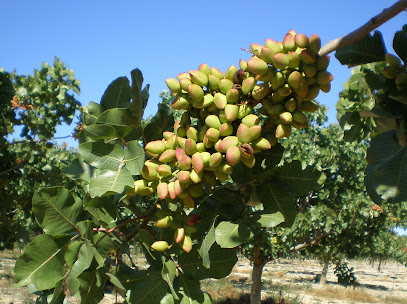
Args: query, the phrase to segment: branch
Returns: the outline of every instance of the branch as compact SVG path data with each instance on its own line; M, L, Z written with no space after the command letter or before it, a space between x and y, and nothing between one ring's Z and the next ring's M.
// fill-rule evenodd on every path
M400 0L390 7L383 10L383 12L370 19L368 22L354 31L346 35L336 39L330 41L320 49L319 54L320 56L328 54L338 49L356 42L360 40L378 27L392 18L401 12L407 9L407 0Z
M329 231L331 232L326 232L322 234L319 235L312 240L310 240L301 244L299 244L289 250L289 252L294 252L302 249L316 244L323 238L329 235L335 231L333 230Z

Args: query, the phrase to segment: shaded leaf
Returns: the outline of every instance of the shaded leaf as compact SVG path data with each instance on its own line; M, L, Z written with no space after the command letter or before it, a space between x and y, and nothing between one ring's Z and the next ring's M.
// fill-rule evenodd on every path
M151 121L144 129L144 134L146 142L148 142L160 139L163 137L162 133L172 128L174 124L174 120L172 110L170 107L164 104L158 104L158 111Z
M143 77L142 73L139 69L135 69L131 71L131 76L132 82L130 92L132 100L130 107L130 111L132 116L138 124L140 124L144 113L144 110L147 104L148 97L148 86L146 86L147 89L143 90L142 89ZM144 91L144 96L142 95Z
M79 285L79 291L81 300L80 304L96 304L100 302L104 297L103 286L100 276L99 272L96 270L89 272L84 272L77 278Z
M93 172L93 168L91 167L86 163L79 157L75 159L74 159L70 165L62 170L62 173L74 180L83 180L89 182L90 182L91 177Z
M132 175L138 175L140 174L140 170L142 169L144 165L145 155L143 147L140 145L138 141L135 140L133 141L128 142L126 148L124 152L124 160L126 164L126 168L130 171Z
M133 284L127 294L126 300L130 303L135 304L143 304L160 303L161 299L166 295L168 287L167 283L163 280L160 271L150 271L147 275L143 281L139 281Z
M130 93L130 87L129 80L125 77L119 77L109 84L103 95L100 103L105 109L122 108L129 108L129 102L131 98Z
M79 297L80 291L80 284L77 279L83 272L89 268L92 262L93 258L93 253L92 246L87 239L83 241L79 249L77 258L70 271L69 280L69 285L71 290Z
M216 217L215 217L210 229L209 230L202 241L201 245L198 251L202 259L202 263L204 267L209 268L210 266L210 258L209 253L210 249L215 242L215 221Z
M335 56L343 65L354 66L360 65L373 62L384 61L386 51L385 46L382 35L379 31L375 31L373 36L369 34L357 42L341 48L336 51Z
M85 209L103 226L107 228L112 228L116 226L117 211L116 206L111 198L112 197L95 197L86 203Z
M404 61L404 65L405 64L407 63L407 32L403 30L396 32L393 42L393 48L396 52L399 57Z
M95 125L85 126L83 128L85 135L93 139L106 139L115 138L117 135L116 131L112 126L105 124L93 124Z
M132 117L129 109L121 108L114 108L116 109L111 109L107 110L101 114L99 116L96 121L97 124L105 124L117 127L131 127L129 126L136 127L140 125L133 117Z

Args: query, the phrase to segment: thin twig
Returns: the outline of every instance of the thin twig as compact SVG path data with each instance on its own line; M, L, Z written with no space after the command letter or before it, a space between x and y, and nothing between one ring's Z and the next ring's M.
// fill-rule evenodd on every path
M346 35L336 39L330 41L320 49L319 54L320 56L328 54L338 49L356 42L360 40L378 27L392 18L401 12L407 9L407 0L400 0L390 7L384 10L379 14L372 18L365 24L354 31Z

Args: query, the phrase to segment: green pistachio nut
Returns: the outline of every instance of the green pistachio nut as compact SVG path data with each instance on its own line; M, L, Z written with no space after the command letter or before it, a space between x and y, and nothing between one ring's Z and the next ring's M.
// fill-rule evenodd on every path
M187 91L188 89L188 87L191 83L192 85L192 82L190 78L184 78L180 80L179 83L182 90L183 91Z
M165 81L167 86L171 92L176 93L180 93L181 91L181 89L180 84L178 80L173 78L167 78Z
M219 129L219 132L221 137L228 136L233 134L233 127L231 123L229 122L227 123L222 123Z
M211 155L209 159L209 167L214 168L218 167L222 161L223 158L221 153L220 152L216 152L212 154Z
M185 155L178 161L178 165L181 170L189 170L191 168L192 162L191 158L189 156Z
M210 128L214 128L218 130L220 129L221 123L218 117L218 116L211 114L213 115L208 115L205 119L205 124Z
M293 35L289 33L287 33L283 39L283 48L285 52L295 51L297 47L296 42L295 44L295 39Z
M277 68L281 70L283 70L287 68L289 64L289 60L286 54L282 53L278 53L273 56L273 65Z
M266 39L265 43L265 47L272 49L275 54L278 53L282 53L284 51L282 47L279 43L272 39Z
M177 135L173 133L168 138L165 143L166 149L173 149L175 150L177 146Z
M162 164L156 169L159 175L163 177L166 177L171 175L172 174L172 170L170 166L166 164Z
M300 106L299 109L304 112L314 112L318 110L319 106L315 101L311 100L305 100L307 101L303 101Z
M314 34L309 37L309 44L308 48L313 52L311 53L317 54L321 48L321 40L319 36L315 34Z
M190 179L192 183L196 184L202 181L202 175L203 175L202 171L199 173L198 173L194 170L192 170L190 174Z
M169 247L168 243L165 241L158 241L154 242L151 246L152 249L156 251L162 252L166 251Z
M211 90L218 90L219 88L220 83L220 79L215 75L214 74L210 74L208 77L208 85Z
M191 155L197 152L197 148L196 143L193 139L188 138L185 142L185 151L187 155Z
M252 141L258 138L259 137L260 137L262 131L262 127L259 125L254 125L250 127L250 131L251 139Z
M241 91L243 95L247 95L248 93L252 91L255 86L257 82L254 77L249 77L244 80L243 81L241 87Z
M226 93L226 97L227 103L232 103L232 104L236 103L239 99L240 95L238 90L236 88L232 88Z
M246 71L247 69L247 61L246 61L242 59L240 59L239 62L239 66L241 70Z
M271 149L271 145L270 143L267 139L263 137L260 137L258 138L252 142L252 145L253 149L266 150Z
M259 124L260 120L260 118L255 114L249 114L243 118L242 119L242 123L250 127L255 125Z
M164 152L166 148L166 144L164 141L160 140L154 140L156 141L152 141L146 144L145 148L145 152L151 156L153 156L154 157L159 155Z
M298 53L293 51L288 53L287 52L287 57L289 61L288 68L296 68L300 66L300 58Z
M298 109L292 113L292 117L293 121L294 121L301 124L306 123L308 120L304 113L303 113L299 110Z
M264 46L260 44L255 43L251 43L250 46L250 50L253 54L258 55L260 54L261 50Z
M242 119L251 113L252 109L252 107L248 104L243 104L239 106L238 115L238 117L236 118Z
M301 61L305 64L314 64L316 61L316 54L314 53L309 49L305 49L301 51L300 56Z
M173 220L173 217L171 216L166 216L157 220L153 225L159 228L166 228L170 226Z
M257 75L262 75L266 73L268 69L268 63L256 56L252 56L249 60L247 64L247 69L251 72Z
M204 195L204 185L201 183L197 183L199 184L193 184L188 188L188 192L192 198L198 198Z
M203 63L199 65L198 70L199 71L207 75L207 76L211 74L212 73L211 69L209 65L205 63Z
M229 175L221 171L214 171L214 174L219 181L222 182L226 182L228 180L229 176Z
M207 86L208 82L208 76L204 73L198 70L191 70L193 71L189 71L190 78L192 82L202 87Z
M233 82L235 77L235 75L238 70L238 69L235 65L231 65L226 71L224 77L229 80Z
M401 66L401 59L396 56L392 54L388 53L386 53L385 56L387 63L392 67L393 67L397 68Z
M297 103L295 99L293 98L289 99L289 100L285 102L284 106L287 111L291 112L295 111L297 107Z
M269 93L270 89L268 83L262 83L255 86L252 91L252 97L256 100L261 100L266 97Z
M189 78L190 77L188 72L182 72L184 73L180 73L175 77L179 80L181 80L185 78Z
M327 93L329 93L331 89L331 83L327 84L319 84L319 88L320 88L322 92Z
M173 162L171 161L175 160L175 151L174 149L170 149L165 151L160 155L159 160L161 162L166 163Z
M276 129L275 133L275 137L278 139L281 139L285 137L289 137L291 134L291 125L283 124L279 124Z
M272 49L267 47L263 47L261 50L259 57L267 63L269 64L273 64L273 56L277 53L272 50Z
M318 73L317 68L315 64L303 64L302 69L303 72L306 77L310 78L314 77Z
M397 70L399 70L395 68L390 66L387 66L383 68L383 74L386 78L391 79L395 79L397 74Z
M316 65L318 71L326 70L330 62L330 56L328 55L321 55L323 56L318 56L317 60Z
M181 184L185 184L189 182L190 182L190 172L188 171L182 170L177 173L177 175L178 179Z
M287 83L293 88L296 89L300 87L302 83L303 78L301 73L298 71L294 71L290 73L287 79Z
M156 179L157 179L157 175L158 175L157 171L153 167L144 165L142 169L140 171L141 176L146 180L148 181L152 181Z
M234 87L234 82L232 80L225 78L220 80L219 87L220 92L226 95L229 90Z
M198 173L202 172L204 167L204 163L203 154L199 152L197 152L193 154L191 158L192 164L193 169Z
M223 79L225 77L224 73L219 70L218 68L214 67L212 67L211 70L212 74L219 78L219 79Z
M225 117L227 120L228 121L233 121L237 119L238 118L239 110L239 106L234 104L227 104L224 109Z
M328 84L333 81L333 76L330 72L324 71L320 71L316 76L316 82L319 84Z
M224 109L227 103L227 100L226 95L223 94L219 92L218 92L216 93L215 94L213 100L214 103L218 109Z
M231 146L238 146L239 144L239 140L237 136L227 136L223 138L219 144L218 149L218 151L222 153L226 153L227 149Z
M204 96L204 92L202 88L198 85L192 83L188 85L187 90L188 94L189 94L193 101L198 102L202 100Z

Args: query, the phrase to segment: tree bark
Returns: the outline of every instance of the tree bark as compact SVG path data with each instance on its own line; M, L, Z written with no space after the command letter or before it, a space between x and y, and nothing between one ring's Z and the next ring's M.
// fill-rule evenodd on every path
M267 262L266 260L264 261L256 261L253 263L252 274L252 283L251 288L250 303L253 304L260 304L261 302L261 297L262 281L261 281L263 269Z
M320 282L321 285L325 285L327 282L327 276L329 265L329 261L324 261L324 263L321 275Z

